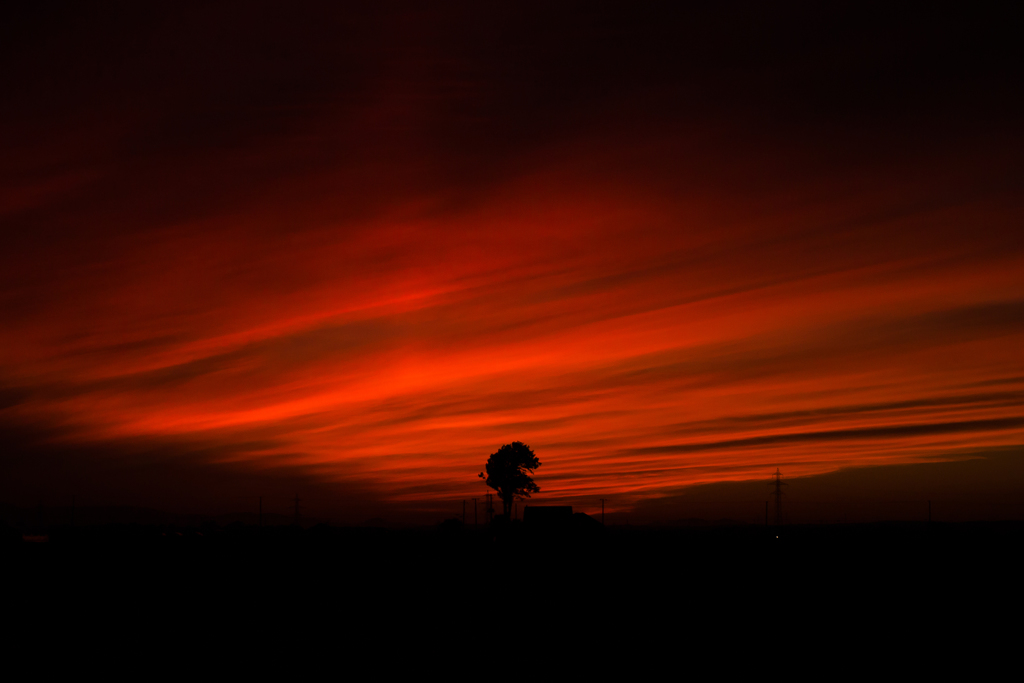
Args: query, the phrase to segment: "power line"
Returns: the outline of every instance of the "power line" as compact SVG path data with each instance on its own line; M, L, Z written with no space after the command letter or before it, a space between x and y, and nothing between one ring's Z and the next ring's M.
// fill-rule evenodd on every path
M782 523L782 497L783 495L782 486L788 485L783 480L782 482L780 469L777 467L776 473L772 474L773 481L769 482L769 486L775 486L771 494L775 497L775 523L778 528Z

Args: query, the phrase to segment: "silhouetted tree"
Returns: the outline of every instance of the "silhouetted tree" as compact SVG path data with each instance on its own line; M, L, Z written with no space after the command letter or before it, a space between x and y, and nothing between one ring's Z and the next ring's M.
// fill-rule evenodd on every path
M531 493L539 492L540 488L535 484L530 475L541 464L530 447L521 442L517 441L503 446L496 452L491 454L486 464L486 476L482 471L479 475L487 485L496 490L503 503L503 510L506 517L510 517L514 500L518 498L529 498Z

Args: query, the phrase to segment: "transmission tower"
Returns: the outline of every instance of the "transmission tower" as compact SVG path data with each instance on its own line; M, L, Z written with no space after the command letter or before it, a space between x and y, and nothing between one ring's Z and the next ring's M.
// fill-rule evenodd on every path
M783 494L782 487L788 484L781 479L781 473L778 466L776 472L772 475L773 480L768 484L775 489L770 493L775 497L775 522L776 526L782 525L782 498Z

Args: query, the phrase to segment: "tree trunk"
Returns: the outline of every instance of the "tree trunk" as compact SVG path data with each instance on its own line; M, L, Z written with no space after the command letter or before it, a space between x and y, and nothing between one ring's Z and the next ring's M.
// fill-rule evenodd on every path
M503 498L503 504L504 512L506 519L510 522L512 521L511 516L512 508L513 504L512 497Z

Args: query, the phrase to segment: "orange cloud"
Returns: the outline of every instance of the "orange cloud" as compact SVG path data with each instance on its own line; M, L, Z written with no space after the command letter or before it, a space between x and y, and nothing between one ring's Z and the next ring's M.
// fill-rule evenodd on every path
M1024 390L1024 266L1019 193L1006 177L1017 161L1012 144L963 130L933 149L888 129L800 127L769 106L747 116L717 67L688 81L724 109L690 106L672 76L648 81L615 80L616 98L583 79L533 83L547 67L504 70L506 55L485 45L430 39L449 30L441 20L416 30L367 11L367 17L330 23L354 42L334 41L279 67L259 59L176 65L154 55L177 43L161 28L149 35L148 68L169 78L166 92L154 83L125 95L118 84L143 77L129 61L74 109L75 126L35 122L32 105L52 113L69 84L11 106L4 177L16 180L0 196L7 248L0 256L0 391L2 424L32 430L34 442L80 454L114 443L118 452L229 467L234 472L298 472L301 479L371 493L374 501L428 510L482 492L476 476L488 454L513 439L531 444L544 464L537 476L546 500L577 501L610 496L627 506L691 484L759 478L779 466L790 476L942 458L1021 442ZM280 32L258 18L236 47L251 56L269 35L296 42L306 29L283 17ZM552 51L588 41L567 27ZM219 50L219 39L199 35L197 50ZM369 21L381 39L358 38ZM401 51L380 48L405 33Z

